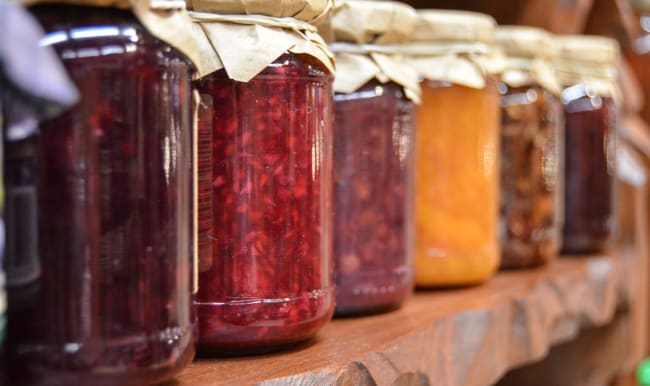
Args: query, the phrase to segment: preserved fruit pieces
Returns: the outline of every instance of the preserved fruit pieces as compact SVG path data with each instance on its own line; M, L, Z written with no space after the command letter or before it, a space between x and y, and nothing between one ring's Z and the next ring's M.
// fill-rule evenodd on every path
M541 87L536 86L512 88L502 84L501 117L501 177L502 267L508 268L534 266L548 263L556 256L559 246L561 208L558 208L561 178L558 174L561 166L559 154L559 132L562 119L562 106L559 100Z
M201 333L199 345L201 351L222 354L261 351L301 341L313 336L332 315L334 304L331 259L332 113L331 76L320 63L310 57L285 54L247 83L232 81L222 69L197 82L202 101L200 116L206 118L212 127L211 169L212 193L212 255L200 256L199 289L196 301Z
M40 126L40 134L19 142L7 141L8 156L5 165L8 201L19 202L24 211L7 218L8 229L29 230L30 235L9 235L14 265L25 269L13 271L9 312L9 360L14 375L27 376L31 382L52 384L137 385L166 380L188 363L194 355L194 316L191 311L192 217L192 168L190 88L192 66L186 58L148 33L128 11L56 5L35 7L34 11L49 32L43 40L54 46L82 97L78 105Z
M351 94L338 94L335 98L334 153L334 242L336 297L336 309L338 314L368 313L396 306L410 293L413 285L412 244L413 240L414 104L404 97L401 86L392 83L382 84L372 81Z

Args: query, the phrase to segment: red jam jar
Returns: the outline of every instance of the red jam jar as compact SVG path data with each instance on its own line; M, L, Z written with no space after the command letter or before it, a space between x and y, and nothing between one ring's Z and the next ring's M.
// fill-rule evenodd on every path
M211 73L195 83L202 97L199 115L199 203L202 225L208 220L207 233L200 229L199 290L195 301L199 317L199 351L215 355L232 355L273 350L311 338L332 316L334 304L331 255L332 125L332 74L323 64L311 56L285 53L247 82L232 80L224 69Z
M414 284L413 250L414 242L415 111L415 103L419 101L420 89L416 72L408 66L396 52L400 44L407 42L415 28L417 17L416 11L408 5L390 1L382 2L354 0L340 2L332 18L332 26L336 42L331 45L337 61L337 78L335 82L334 165L334 245L336 300L336 316L369 314L397 308L412 291Z
M196 324L192 309L193 239L193 194L191 80L193 65L182 53L151 34L128 10L67 5L38 5L30 8L47 32L40 43L54 48L80 93L81 101L63 114L40 125L38 134L19 140L5 137L6 155L4 166L7 202L18 207L7 215L9 300L8 321L8 350L11 379L30 384L57 385L140 385L161 382L173 376L192 360L195 352Z
M567 36L556 38L557 52L555 68L563 87L562 96L565 119L565 172L564 223L562 239L562 252L568 254L604 252L609 248L615 228L616 129L618 110L616 99L618 94L615 65L618 55L618 46L615 40L594 36Z

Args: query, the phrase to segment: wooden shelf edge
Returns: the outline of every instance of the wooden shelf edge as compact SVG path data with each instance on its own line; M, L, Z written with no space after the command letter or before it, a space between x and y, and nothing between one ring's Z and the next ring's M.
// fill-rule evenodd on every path
M314 342L293 351L247 358L199 359L177 377L176 385L260 384L265 385L415 385L484 386L494 383L509 370L544 358L551 347L574 339L583 328L608 325L619 310L624 312L633 299L640 282L634 270L636 258L632 253L613 257L563 258L547 268L500 273L483 286L454 290L419 292L412 296L401 309L391 313L354 319L335 320L323 329Z

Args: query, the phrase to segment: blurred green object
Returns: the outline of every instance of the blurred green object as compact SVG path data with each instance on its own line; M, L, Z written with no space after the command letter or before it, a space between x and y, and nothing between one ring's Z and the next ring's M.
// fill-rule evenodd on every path
M650 358L646 358L641 362L637 368L636 377L637 375L637 382L638 386L650 386Z

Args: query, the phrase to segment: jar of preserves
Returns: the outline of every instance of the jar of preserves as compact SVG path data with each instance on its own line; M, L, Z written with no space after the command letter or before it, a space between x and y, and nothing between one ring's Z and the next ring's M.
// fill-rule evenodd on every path
M194 2L195 31L205 69L196 85L201 95L199 114L199 211L202 225L199 230L199 289L196 299L200 328L199 351L215 355L243 354L278 349L311 338L332 317L334 306L331 247L333 64L330 50L309 22L329 11L330 2L308 1L312 13L285 13L297 8L264 4L245 6L246 14L218 14L236 9L244 13L243 2L236 0Z
M499 95L496 82L487 72L487 64L494 39L495 21L489 16L472 12L424 10L418 12L418 22L411 43L402 48L422 78L422 103L417 110L416 169L416 242L415 247L416 285L424 287L466 285L479 283L487 279L499 266L500 254L497 230L498 225Z
M600 253L608 248L615 230L615 199L617 102L618 98L616 63L619 53L618 44L612 39L594 36L560 36L555 39L557 55L554 66L563 90L561 94L565 118L565 184L562 253Z
M178 3L121 2L121 9L96 6L94 1L78 1L74 4L35 5L30 9L46 31L40 43L55 50L80 93L79 102L58 117L44 121L33 136L5 136L6 156L4 166L7 206L7 247L9 304L8 315L8 348L10 375L18 384L20 378L29 384L138 385L160 382L173 376L192 360L195 352L195 316L191 309L193 274L193 181L191 105L192 47L186 42L179 43L191 24L186 12Z
M501 112L501 222L500 231L502 254L501 268L531 267L545 264L554 259L558 252L562 213L560 204L562 195L563 176L561 172L561 129L563 125L563 109L559 98L560 88L549 61L554 53L551 36L542 30L530 27L503 26L497 29L497 43L506 56L504 68L500 74Z
M336 58L334 142L334 246L336 297L336 315L365 314L396 308L413 289L413 233L415 103L419 101L420 90L416 74L389 46L407 41L415 26L416 12L410 7L400 3L355 0L341 3L333 17L332 24L336 40L331 46Z

